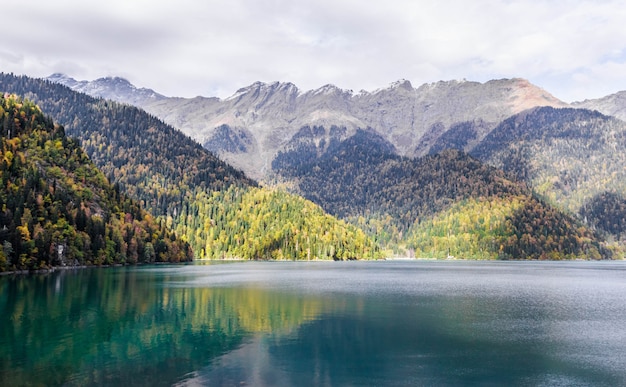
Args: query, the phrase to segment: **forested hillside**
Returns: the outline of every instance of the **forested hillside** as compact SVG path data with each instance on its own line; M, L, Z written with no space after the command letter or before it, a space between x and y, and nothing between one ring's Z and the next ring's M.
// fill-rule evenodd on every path
M183 216L190 216L194 222L188 230L177 228L180 233L193 236L192 244L204 246L198 254L203 258L239 258L250 259L254 258L275 259L311 260L328 259L337 260L382 258L382 253L379 247L361 230L327 214L318 206L307 200L282 191L274 191L258 188L244 189L233 187L225 191L214 192L184 208Z
M530 184L534 190L552 204L575 214L581 214L588 224L618 237L622 234L623 210L623 198L626 193L626 123L615 118L606 116L594 111L575 109L538 108L509 118L495 129L472 151L473 155L490 164L505 170Z
M7 94L0 97L0 222L2 226L0 233L0 271L48 268L54 266L172 261L176 262L192 259L190 246L143 210L139 204L118 191L92 163L75 140L66 137L63 127L54 124L31 102Z
M301 259L344 259L377 257L390 252L434 257L564 259L577 257L610 258L613 254L597 236L571 216L562 213L550 205L560 202L548 188L566 189L569 198L579 198L580 205L570 212L576 213L587 203L586 223L598 230L611 229L618 221L604 222L599 213L621 205L603 205L586 202L608 190L621 193L620 173L606 153L607 146L619 147L622 141L621 122L593 113L576 118L576 125L561 125L557 123L561 111L549 108L536 109L506 121L474 148L484 160L507 169L504 173L458 151L448 151L416 159L399 157L394 146L373 130L358 130L349 138L346 128L317 126L301 128L271 163L276 181L283 182L330 213L344 219L363 230L365 234L342 222L321 215L318 209L292 195L255 188L256 183L223 162L181 133L135 107L92 98L46 81L3 74L0 78L0 87L30 96L81 141L87 153L124 192L137 199L167 227L173 228L181 239L190 243L197 257L221 257ZM579 163L591 154L577 150L582 146L593 150L591 161L611 173L575 174L565 167L569 165L556 157L563 148L549 146L569 143ZM468 145L478 140L474 133L479 121L462 125L435 145L445 149L446 144ZM597 188L574 196L574 176L605 179L595 183ZM539 158L527 156L543 152L559 173L561 181L542 172L544 165L532 164ZM602 129L606 140L584 145L571 139L594 139L597 119L609 124ZM550 131L536 129L536 122L520 128L536 112L543 112L542 125L553 122ZM541 196L536 198L526 184L517 182L511 176L527 181ZM509 150L510 138L518 138L520 145ZM532 176L547 177L549 184L533 180ZM548 143L547 151L542 151L542 142L533 142L538 138ZM579 130L579 122L588 122L587 129ZM382 254L377 244L382 244L388 251ZM253 145L232 142L233 147Z
M68 135L79 139L83 148L96 165L113 181L117 182L122 190L143 201L146 208L158 215L174 215L180 210L186 194L198 189L219 190L234 184L244 186L255 185L255 182L216 157L185 135L154 117L135 107L94 98L52 82L26 77L0 74L0 90L22 95L34 101L43 111L57 122L65 126Z
M375 132L360 130L347 140L322 149L315 140L325 129L319 127L314 130L305 130L290 151L278 155L273 166L279 178L294 181L298 192L315 202L331 213L347 219L376 235L379 241L388 247L413 251L421 256L443 257L453 255L468 258L497 258L563 259L578 257L607 257L612 254L602 247L596 236L573 218L558 211L534 197L526 185L512 180L504 173L458 151L445 151L439 154L416 159L402 158L394 154L393 147ZM302 153L307 155L308 164L303 163ZM311 140L306 142L301 137L307 134Z
M2 74L0 78L0 88L29 96L48 114L66 126L67 132L79 139L87 154L123 192L140 201L153 215L178 232L179 237L190 242L196 256L227 257L235 256L234 247L224 243L213 244L207 249L205 237L210 236L220 241L220 236L234 237L233 230L229 222L220 222L209 215L216 213L216 208L231 207L219 200L231 200L231 195L225 195L226 191L235 193L233 200L242 201L246 196L255 194L256 183L203 148L188 137L138 108L90 97L54 83L38 79ZM263 244L246 252L245 258L264 258L282 254L285 259L301 259L301 254L290 256L284 251L295 252L305 249L314 230L321 235L354 236L355 230L333 218L324 218L316 215L309 219L293 211L281 211L282 207L299 208L304 205L296 195L278 194L267 191L263 193L268 198L258 212L223 215L242 217L244 231L257 235L261 230L254 230L254 219L261 213L285 224L294 223L303 225L302 233L283 235L280 239L282 253L276 253L274 244ZM361 258L358 254L370 248L377 251L367 236L361 250L346 252L340 255L318 253L318 258ZM335 250L347 245L341 238L333 241ZM305 254L305 258L317 256Z

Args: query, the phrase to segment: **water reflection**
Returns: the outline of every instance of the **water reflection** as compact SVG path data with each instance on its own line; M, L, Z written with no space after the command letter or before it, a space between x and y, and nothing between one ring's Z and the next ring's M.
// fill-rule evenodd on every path
M469 305L467 300L454 300L430 299L389 305L385 299L370 300L356 308L361 300L355 299L338 307L332 304L331 311L305 323L292 335L269 338L263 335L256 336L235 350L225 354L208 366L189 375L179 386L217 385L293 386L346 385L372 386L397 385L623 385L626 380L622 375L623 359L609 367L605 366L606 354L593 354L594 345L576 349L575 353L588 353L588 359L570 358L567 349L573 338L560 339L552 335L545 326L531 326L518 334L508 337L506 327L493 327L511 321L524 321L528 317L514 307L508 307L497 301L493 303L482 301ZM502 317L497 317L491 328L485 329L485 321L494 319L493 310L501 310ZM614 355L624 355L623 341L611 347ZM462 311L472 309L471 317ZM454 311L446 315L445 310Z
M626 385L626 327L624 323L626 272L624 263L608 265L500 263L356 263L329 264L249 263L200 266L169 266L124 269L68 271L41 276L0 278L0 385L84 385L88 384L133 385L253 385L258 386L337 385Z
M2 278L0 292L0 385L84 385L88 384L133 385L169 385L191 371L202 368L214 358L236 348L254 333L270 333L276 335L290 332L306 320L313 318L322 305L318 299L303 300L294 296L250 288L186 288L165 286L168 282L181 279L174 272L151 270L116 269L69 271L31 277L22 276Z

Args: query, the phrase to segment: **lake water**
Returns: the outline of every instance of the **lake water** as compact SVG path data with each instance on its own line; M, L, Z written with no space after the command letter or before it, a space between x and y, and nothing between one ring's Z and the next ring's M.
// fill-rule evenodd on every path
M0 386L58 385L301 386L521 385L525 386L626 385L626 262L511 262L389 261L385 262L243 262L62 271L44 275L0 277Z

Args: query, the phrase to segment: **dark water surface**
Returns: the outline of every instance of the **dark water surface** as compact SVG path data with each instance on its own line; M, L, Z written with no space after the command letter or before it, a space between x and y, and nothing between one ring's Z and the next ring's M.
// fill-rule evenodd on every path
M45 275L0 277L0 386L37 385L162 385L335 386L427 385L626 386L626 262L500 262L396 261L392 262L318 262L314 263L252 262L61 271Z

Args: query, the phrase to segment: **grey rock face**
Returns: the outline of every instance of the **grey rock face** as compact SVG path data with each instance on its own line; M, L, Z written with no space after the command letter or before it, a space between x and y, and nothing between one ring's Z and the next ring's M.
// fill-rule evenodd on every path
M346 137L352 136L358 128L372 128L392 144L403 156L420 156L428 153L434 144L438 149L448 142L439 139L452 128L463 130L462 122L472 131L463 142L454 141L468 150L483 138L499 123L507 117L533 107L542 106L562 107L568 105L523 79L509 79L495 80L484 83L465 81L443 81L414 88L409 81L403 80L393 83L388 87L370 92L364 91L356 93L329 85L304 92L291 83L255 83L239 90L229 98L167 98L146 89L136 89L126 81L118 78L105 78L89 83L79 82L56 75L49 78L86 93L137 105L187 134L202 144L207 144L221 157L254 178L262 180L271 174L271 163L277 153L285 148L294 135L304 126L346 127ZM464 136L456 133L455 138Z
M573 107L599 111L600 113L618 118L626 121L626 91L622 91L617 93L609 95L603 98L586 100L581 102L575 102L571 104Z
M62 84L69 87L74 90L96 97L98 97L132 105L139 106L167 98L150 89L142 88L137 88L124 78L116 77L108 77L102 78L92 81L78 81L63 74L56 73L46 78L46 79L53 82Z

